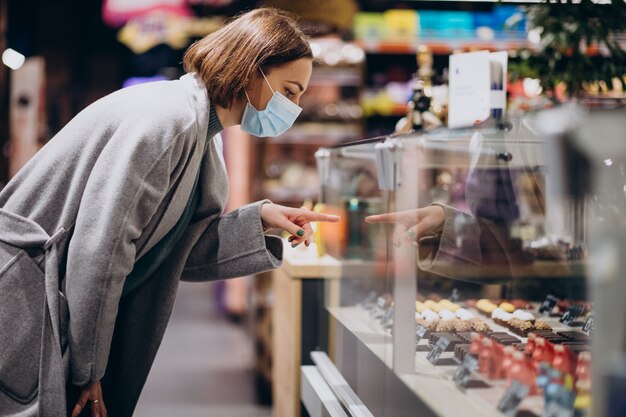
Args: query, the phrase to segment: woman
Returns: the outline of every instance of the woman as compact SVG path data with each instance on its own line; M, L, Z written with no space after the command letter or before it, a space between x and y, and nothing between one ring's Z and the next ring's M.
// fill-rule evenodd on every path
M265 228L281 228L292 234L292 246L309 243L312 221L338 221L336 217L280 206L264 200L222 215L227 197L227 183L219 137L213 137L224 128L240 124L243 130L258 136L275 136L289 128L301 110L297 105L310 80L313 57L306 39L289 16L274 9L259 9L245 14L190 47L183 60L188 73L179 80L147 84L121 90L99 100L77 115L12 179L0 195L0 415L75 417L83 411L92 416L131 416L160 343L171 312L179 279L203 281L246 275L278 267L282 257L282 241L263 234Z

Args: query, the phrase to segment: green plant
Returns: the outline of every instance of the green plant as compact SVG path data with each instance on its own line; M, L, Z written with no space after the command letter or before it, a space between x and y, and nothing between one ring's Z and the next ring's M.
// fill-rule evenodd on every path
M519 50L519 59L513 59L511 67L511 78L531 77L540 79L544 88L552 92L557 84L564 83L571 98L583 96L585 84L595 82L605 82L607 86L612 86L613 80L617 77L624 88L624 77L626 73L626 52L620 44L620 36L623 42L626 28L626 3L622 0L614 0L609 4L600 4L600 1L580 0L579 4L574 2L568 4L556 3L528 6L526 10L530 29L540 33L540 42L538 48Z

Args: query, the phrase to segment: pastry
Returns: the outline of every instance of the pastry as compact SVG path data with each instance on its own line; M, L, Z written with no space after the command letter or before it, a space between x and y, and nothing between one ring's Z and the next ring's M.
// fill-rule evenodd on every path
M515 307L513 304L506 302L504 302L499 305L499 308L503 310L508 313L512 313L515 311Z
M534 326L532 322L525 320L521 320L513 317L509 323L509 327L512 332L523 337L527 337L529 332L531 332L534 330Z
M529 312L524 310L518 309L513 312L513 317L522 320L535 322L535 318L533 314Z
M462 309L458 309L455 314L457 318L458 318L462 320L469 320L475 317L475 315L467 309L461 308Z
M439 311L439 316L444 320L452 320L456 318L456 315L451 311L445 308L444 308Z
M473 319L469 320L472 324L473 329L475 332L482 333L486 333L491 331L491 329L485 322L478 318Z
M454 321L452 320L439 320L439 321L436 327L436 332L450 332L454 331Z
M542 320L536 320L534 324L535 328L535 333L537 333L537 331L546 330L552 331L552 327L546 322Z
M454 330L457 334L460 332L471 332L473 329L473 325L470 321L455 319L457 320L453 320L454 326Z
M476 307L482 314L489 315L497 308L497 305L486 299L481 299L476 302Z

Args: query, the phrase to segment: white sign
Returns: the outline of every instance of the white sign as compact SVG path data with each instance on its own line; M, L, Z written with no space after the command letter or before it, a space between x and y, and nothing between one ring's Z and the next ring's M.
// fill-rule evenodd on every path
M485 51L466 53L450 55L449 66L449 105L448 126L452 128L469 127L488 119L490 115L490 97L491 93L490 82L490 53Z

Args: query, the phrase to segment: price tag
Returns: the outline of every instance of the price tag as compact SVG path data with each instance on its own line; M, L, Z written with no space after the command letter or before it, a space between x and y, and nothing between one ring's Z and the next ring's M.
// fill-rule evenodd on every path
M457 302L460 298L460 292L457 288L453 288L453 289L449 298L451 302Z
M454 380L457 386L461 388L465 388L469 380L469 376L478 368L478 359L470 355L466 355L463 361L456 370L454 376Z
M374 301L375 303L377 293L375 291L371 291L366 297L360 304L364 307L367 308L372 308L373 306Z
M440 337L437 341L432 349L428 354L427 359L431 364L435 365L439 359L441 355L445 350L450 342L444 337Z
M585 323L583 327L582 326L582 331L588 335L591 335L593 331L594 320L593 315L594 314L590 314Z
M419 324L416 324L416 344L418 344L423 337L424 337L427 332L427 328Z
M564 406L556 401L550 401L546 406L542 415L542 417L573 417L574 410Z
M383 325L387 327L391 327L393 325L394 309L393 307L390 307L385 313L383 317Z
M378 297L378 298L375 305L370 311L370 315L377 319L378 319L382 318L384 313L383 311L386 303L385 304L385 299L382 297Z
M570 327L575 320L575 319L580 316L584 309L584 307L580 305L573 305L569 307L559 320L562 323Z
M504 395L499 402L497 408L500 411L508 417L515 417L519 405L522 400L527 396L529 391L529 387L523 384L517 380L513 380L510 386L507 390Z
M539 312L544 314L549 315L552 310L555 306L559 300L559 299L555 297L552 295L548 295L541 305L539 309Z

